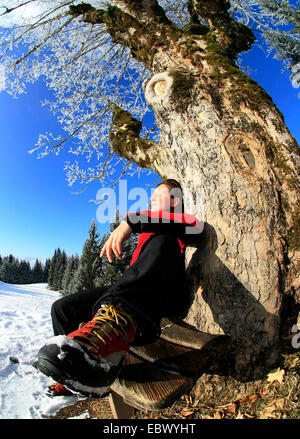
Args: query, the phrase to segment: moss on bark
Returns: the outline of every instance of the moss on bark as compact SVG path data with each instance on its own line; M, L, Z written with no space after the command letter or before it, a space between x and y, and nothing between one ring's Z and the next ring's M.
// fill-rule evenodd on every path
M142 122L134 118L131 114L117 106L115 106L113 111L112 126L113 127L110 133L110 141L113 151L122 157L126 158L133 161L140 166L151 169L153 165L153 150L157 145L155 142L139 137L140 132L142 128Z

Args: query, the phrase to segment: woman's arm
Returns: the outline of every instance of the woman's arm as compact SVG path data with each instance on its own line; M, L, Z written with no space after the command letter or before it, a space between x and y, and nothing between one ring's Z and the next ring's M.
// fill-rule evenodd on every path
M188 214L164 212L165 211L155 211L146 210L134 213L127 213L125 220L130 226L134 234L135 233L147 233L151 232L156 233L166 233L173 234L179 237L190 235L198 234L203 231L203 222L200 222L195 216Z
M112 251L118 259L122 259L122 243L128 239L132 233L165 233L172 234L185 241L186 241L189 235L193 235L201 233L203 229L203 222L200 222L194 215L165 212L158 212L146 210L134 213L127 213L124 219L120 224L110 235L108 239L105 243L99 256L102 257L106 254L109 261L112 262Z

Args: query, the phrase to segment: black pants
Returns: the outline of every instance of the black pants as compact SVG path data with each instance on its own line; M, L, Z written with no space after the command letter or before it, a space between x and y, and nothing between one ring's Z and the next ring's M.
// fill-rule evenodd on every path
M138 328L138 333L134 341L135 345L150 343L158 338L161 318L171 316L179 312L184 302L184 285L185 269L184 258L177 240L175 236L164 234L152 235L145 244L137 260L128 269L118 281L110 287L101 287L66 296L54 302L51 312L54 332L55 335L67 334L77 329L80 322L90 321L102 304L114 304L121 303L126 310L133 316Z

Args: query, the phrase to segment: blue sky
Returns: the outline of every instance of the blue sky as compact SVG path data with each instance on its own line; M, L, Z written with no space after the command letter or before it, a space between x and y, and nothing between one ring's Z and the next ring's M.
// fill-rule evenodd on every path
M66 160L72 160L72 156L65 151L58 156L51 154L44 158L37 159L37 153L29 154L28 151L34 147L40 133L48 131L57 132L60 128L55 119L46 107L42 107L40 103L47 95L47 91L42 82L28 86L28 92L14 99L5 92L0 93L0 107L1 111L0 126L0 254L4 256L11 253L15 256L21 258L38 258L43 260L53 255L55 248L65 249L68 255L76 253L80 254L92 220L96 221L100 235L108 230L109 224L100 224L97 220L97 205L89 200L95 200L100 186L95 183L90 185L86 191L81 194L71 193L80 190L82 186L69 187L66 180L64 165ZM132 178L127 181L128 190L136 186L143 187L145 183L151 183L155 180L155 176L146 176L142 179Z
M95 199L99 186L92 183L86 191L79 195L71 194L74 189L67 186L64 168L64 162L73 158L68 154L64 153L59 156L50 155L38 161L36 154L29 154L28 150L32 149L40 133L59 130L57 123L46 107L42 107L39 102L47 96L44 85L40 82L29 86L27 94L20 95L18 99L14 99L4 92L0 93L0 252L3 257L11 253L20 258L38 258L43 260L53 255L55 248L64 249L68 255L77 253L81 254L83 244L88 235L88 229L93 219L96 220L100 234L108 231L108 224L104 225L97 223L96 216L97 206L88 200ZM300 100L297 96L299 89L293 89L288 78L289 74L281 72L282 67L280 62L264 55L262 51L256 49L244 54L244 64L254 69L250 76L261 84L272 97L278 108L283 112L287 126L300 144L300 131L299 116ZM153 175L139 179L128 177L128 189L155 181Z

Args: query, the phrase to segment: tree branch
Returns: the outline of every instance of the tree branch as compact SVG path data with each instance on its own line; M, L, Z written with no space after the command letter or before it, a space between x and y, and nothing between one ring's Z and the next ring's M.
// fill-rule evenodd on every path
M206 20L211 27L219 28L223 26L232 20L228 12L230 5L227 0L192 0L194 8L201 17Z
M158 4L156 0L135 2L127 0L120 0L113 3L119 6L109 6L106 10L96 9L90 5L82 4L70 7L69 13L75 17L81 16L82 21L93 24L105 24L108 32L111 36L113 42L120 44L129 48L131 52L132 57L143 63L147 68L152 69L153 56L161 49L166 49L173 46L173 41L183 35L182 31L173 24L166 16L164 11Z
M34 2L36 0L27 0L29 1L25 1L25 2L15 6L16 7L13 7L9 8L5 6L1 6L1 8L5 9L5 12L1 13L0 16L2 16L10 13L21 7L30 3Z
M110 132L110 142L113 152L122 157L126 158L131 162L135 162L138 166L153 169L153 160L155 155L155 151L157 151L158 143L150 140L139 137L142 126L142 122L134 118L131 114L114 105L112 123L112 128Z
M157 0L113 0L112 3L115 6L121 9L132 16L140 22L146 23L148 25L154 22L157 24L172 25L172 22L168 19L164 10L158 3Z
M229 1L225 0L192 0L194 8L197 12L209 25L211 32L215 34L217 43L224 49L226 55L232 58L236 57L238 53L245 51L250 49L251 45L255 42L255 38L253 32L245 25L237 22L232 18L228 12L230 5Z
M74 17L71 17L65 22L57 29L52 33L47 36L43 41L39 43L35 46L21 58L18 59L15 63L15 65L17 65L24 61L26 58L36 51L42 46L51 38L55 35L59 33L64 27L66 27L72 22L73 18Z

